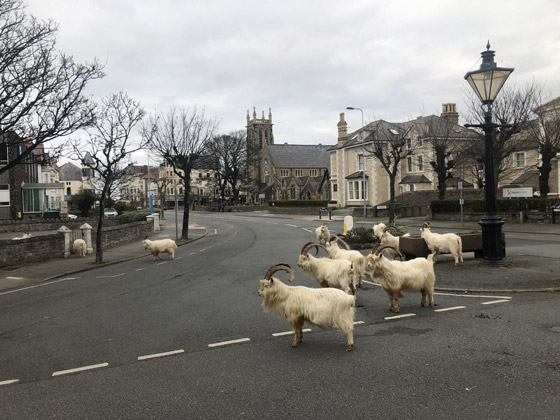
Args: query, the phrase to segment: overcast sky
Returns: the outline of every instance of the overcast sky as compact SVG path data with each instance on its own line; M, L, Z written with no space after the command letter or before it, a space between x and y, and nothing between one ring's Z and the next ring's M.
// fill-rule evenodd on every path
M59 23L58 48L83 62L96 57L105 62L107 77L90 83L89 92L98 97L123 90L149 110L166 111L170 106L206 108L206 114L220 118L220 133L246 128L246 112L256 107L258 117L272 108L275 143L332 144L336 143L339 112L345 112L350 132L361 127L360 111L345 111L347 105L363 109L365 122L380 118L398 123L421 115L440 114L442 103L455 102L461 115L467 84L463 77L467 71L479 68L481 52L489 38L498 65L516 68L507 83L522 84L534 80L545 85L550 92L558 93L560 85L560 2L556 0L509 1L449 0L370 1L286 0L27 0L28 12L42 19L52 19Z

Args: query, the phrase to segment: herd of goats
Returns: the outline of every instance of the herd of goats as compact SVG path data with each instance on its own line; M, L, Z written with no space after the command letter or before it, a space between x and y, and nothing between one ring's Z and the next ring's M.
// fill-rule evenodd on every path
M399 298L403 297L402 292L421 292L421 305L425 306L428 296L430 308L434 306L434 290L435 280L434 263L438 253L450 253L455 258L455 266L463 262L462 253L462 242L460 236L452 233L440 234L431 232L429 223L424 223L421 229L421 235L431 253L427 258L418 257L407 261L399 250L399 236L394 236L390 231L396 232L396 228L382 223L373 224L373 233L378 242L369 255L365 256L357 250L351 250L343 235L331 236L326 222L315 230L318 241L305 243L299 256L298 265L305 275L319 283L320 288L287 285L272 275L279 271L286 271L290 276L289 282L293 282L295 278L294 270L287 264L277 264L269 268L260 284L257 294L263 297L262 306L266 312L274 313L284 318L293 327L294 335L292 346L296 347L303 339L303 324L308 323L327 329L338 329L347 337L346 351L351 351L354 345L353 334L355 307L355 292L361 285L366 276L366 265L373 281L382 286L389 298L389 310L398 313L400 309ZM151 241L146 238L142 241L144 248L150 251L155 258L161 259L159 254L167 252L172 260L177 246L174 240L168 239ZM320 248L328 252L328 258L317 258ZM310 253L311 249L316 249L315 256ZM78 245L85 248L85 242ZM381 254L385 250L388 256Z
M421 236L425 241L431 253L427 258L418 257L407 261L399 251L399 237L390 233L396 227L378 223L374 224L373 233L380 243L366 256L356 250L351 250L341 235L331 236L326 223L316 229L317 241L306 243L303 247L299 256L298 265L305 275L318 282L321 288L311 288L303 286L289 286L271 275L281 270L289 274L291 283L295 278L294 270L287 264L277 264L269 268L260 284L258 295L263 297L262 306L266 312L274 313L284 318L293 327L294 335L292 346L296 347L303 339L303 323L313 324L325 329L337 329L347 336L346 351L352 351L354 343L353 333L355 306L355 290L360 287L366 275L366 264L373 281L382 286L389 298L389 311L400 312L399 298L403 296L401 292L421 292L421 305L425 306L427 295L430 307L435 306L433 297L435 281L434 263L438 253L450 253L455 258L455 266L463 262L461 237L452 233L440 234L431 232L429 223L424 223L421 229ZM328 252L329 258L318 258L310 253L313 248L316 256L321 248ZM381 254L384 249L391 258Z

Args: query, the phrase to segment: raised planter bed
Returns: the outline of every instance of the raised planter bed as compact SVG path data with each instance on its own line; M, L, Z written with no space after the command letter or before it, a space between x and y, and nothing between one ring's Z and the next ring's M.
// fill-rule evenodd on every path
M399 242L399 250L404 255L407 260L418 257L426 257L430 252L423 238L419 236L401 236ZM476 258L481 258L483 249L482 237L482 233L474 233L470 234L460 234L462 241L462 252L474 252ZM502 232L502 241L505 248L505 234Z

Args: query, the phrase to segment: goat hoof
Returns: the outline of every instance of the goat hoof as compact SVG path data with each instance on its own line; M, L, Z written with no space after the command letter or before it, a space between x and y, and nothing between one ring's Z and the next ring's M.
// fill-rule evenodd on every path
M346 345L346 350L344 351L349 352L353 350L353 344L351 345Z

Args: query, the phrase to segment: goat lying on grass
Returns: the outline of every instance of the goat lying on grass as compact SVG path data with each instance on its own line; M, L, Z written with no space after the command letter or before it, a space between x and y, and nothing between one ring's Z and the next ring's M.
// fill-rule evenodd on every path
M338 329L347 337L346 352L353 350L353 333L355 306L355 297L347 294L340 290L332 288L315 289L302 286L289 286L282 283L279 279L271 276L277 271L282 270L290 274L290 283L294 280L295 276L291 267L286 264L277 264L268 269L264 279L260 280L260 286L257 292L259 296L263 296L262 307L266 312L274 313L282 317L293 327L294 335L291 347L297 347L298 343L303 341L303 327L304 323L312 324L324 329Z

